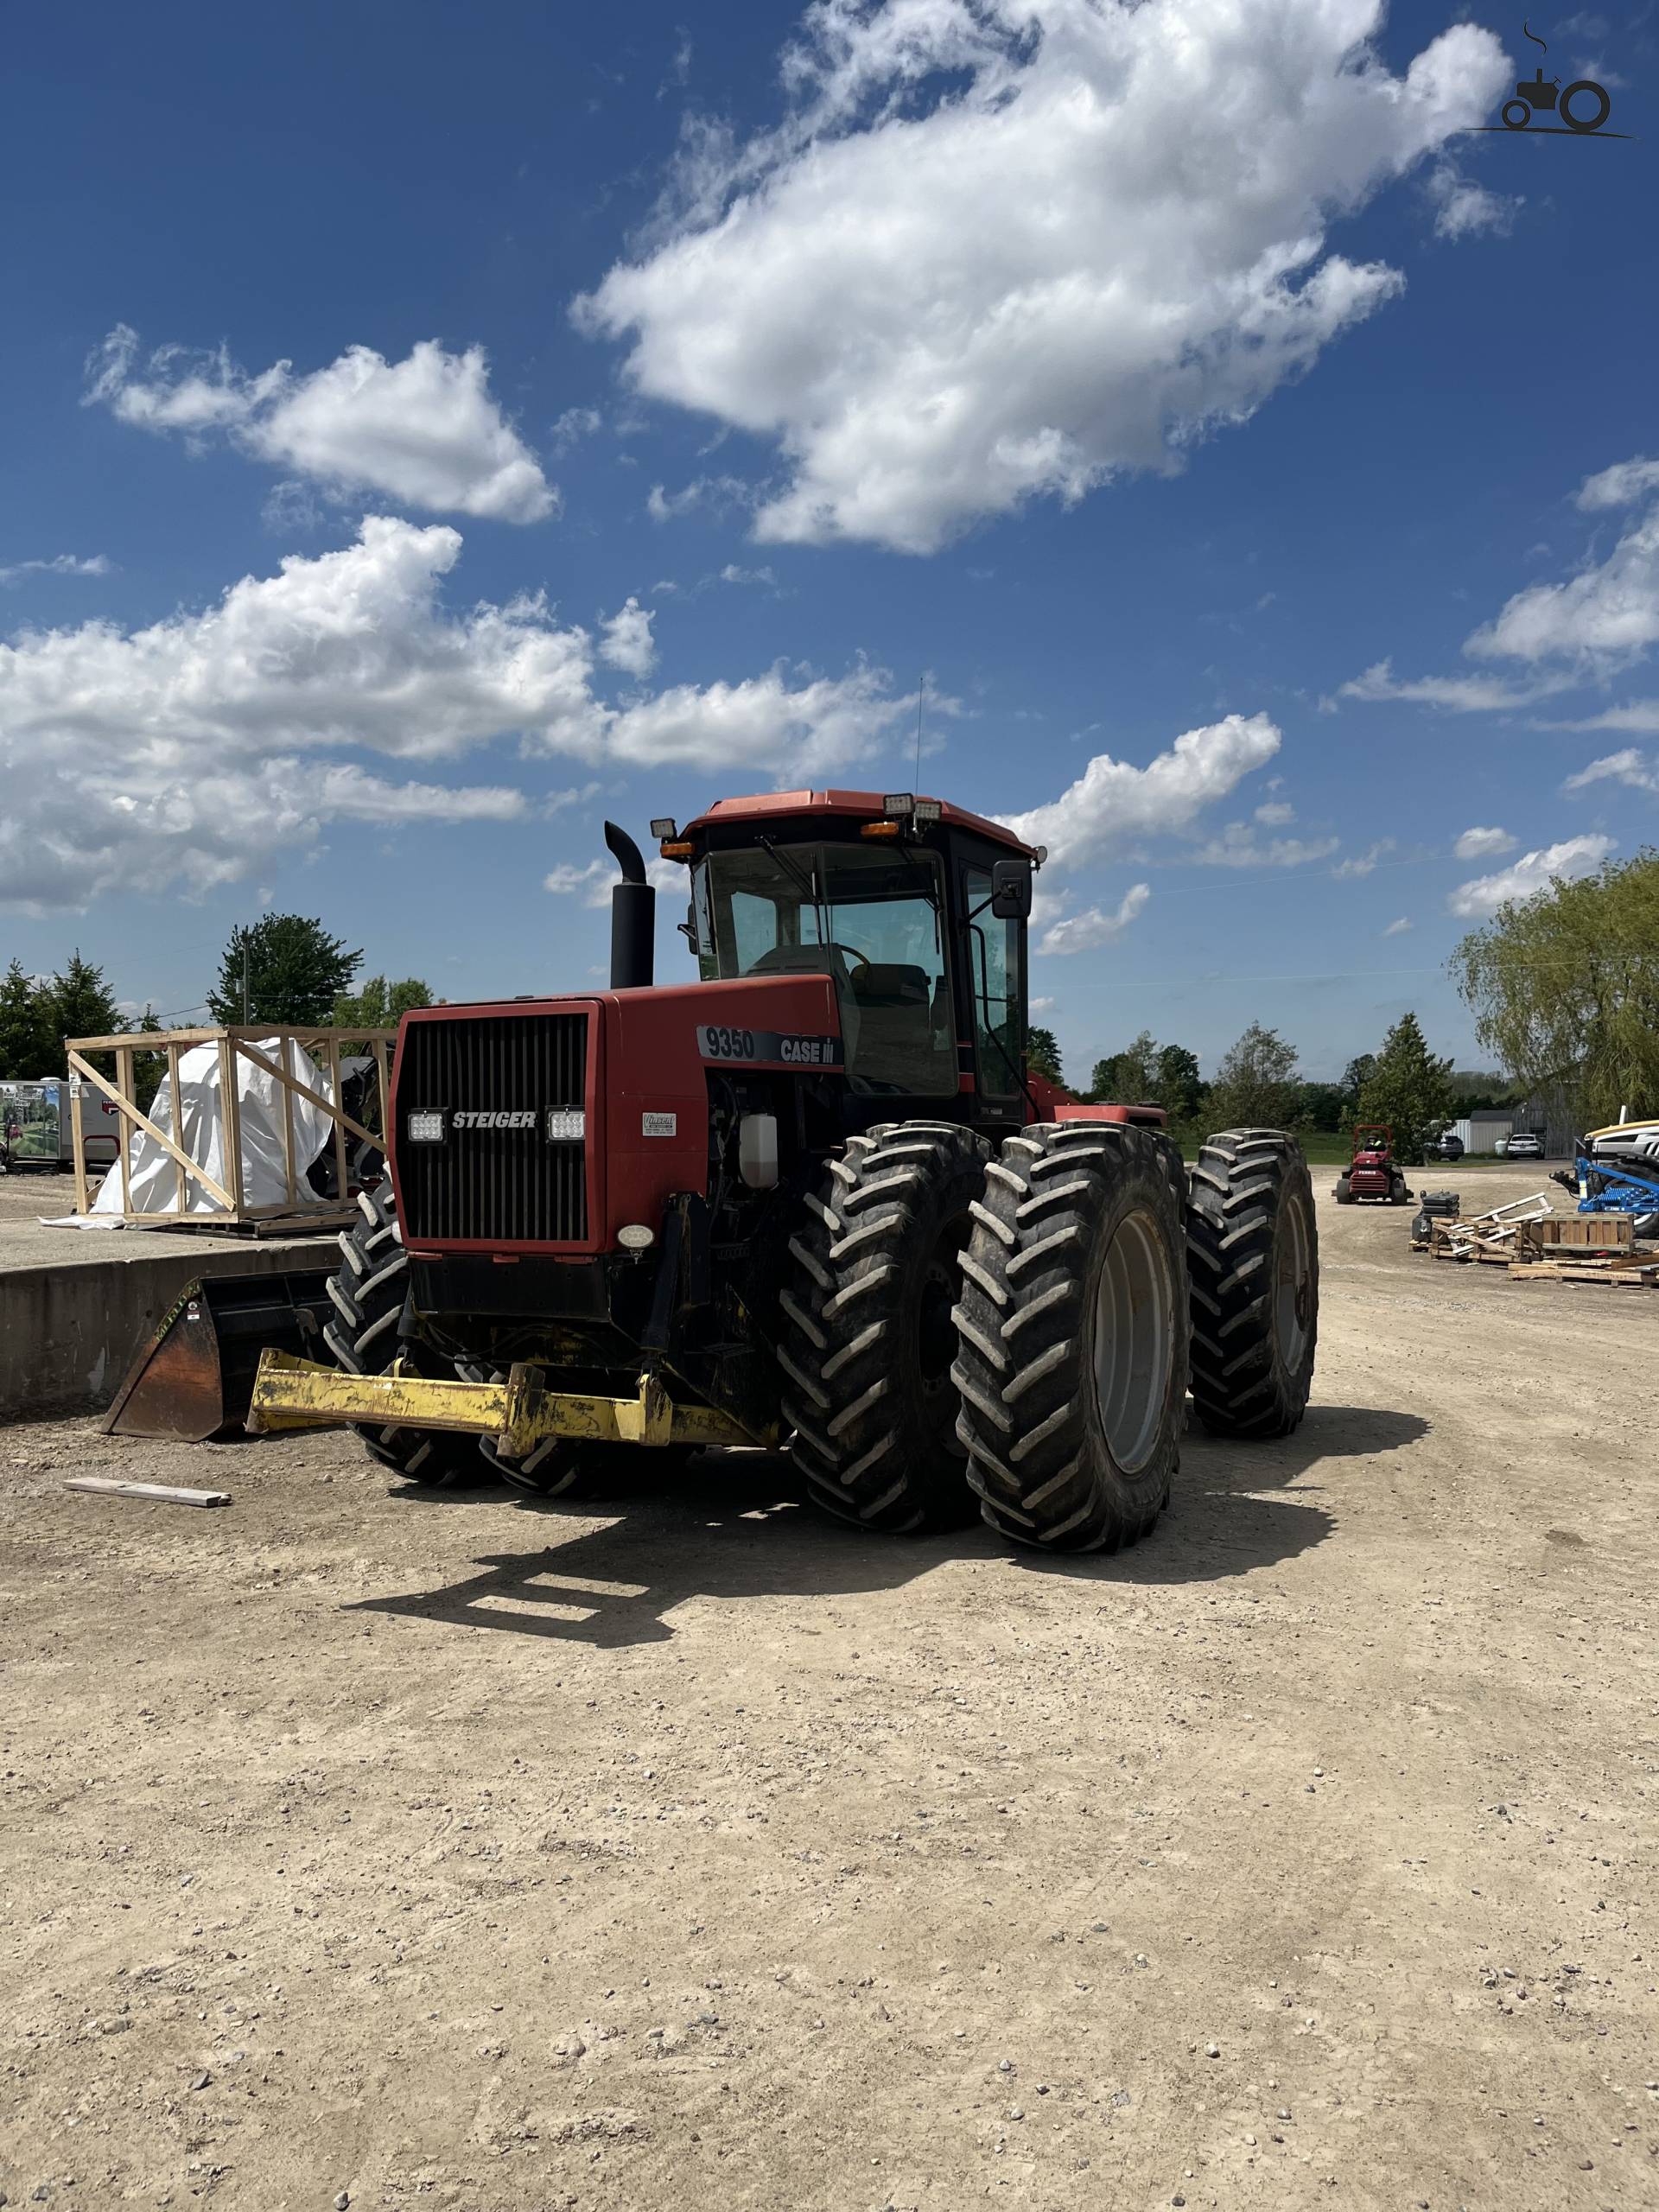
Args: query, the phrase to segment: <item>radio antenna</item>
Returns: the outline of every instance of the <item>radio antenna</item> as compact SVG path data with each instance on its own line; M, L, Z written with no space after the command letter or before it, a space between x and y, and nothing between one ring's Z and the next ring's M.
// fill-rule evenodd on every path
M919 786L923 727L923 706L927 677L924 671L918 681L915 766L915 781Z

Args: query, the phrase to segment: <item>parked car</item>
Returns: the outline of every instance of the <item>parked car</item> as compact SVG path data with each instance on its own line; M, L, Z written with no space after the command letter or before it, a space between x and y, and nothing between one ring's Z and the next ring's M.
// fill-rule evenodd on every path
M1464 1157L1465 1148L1463 1141L1454 1132L1448 1130L1431 1141L1426 1148L1429 1160L1456 1161Z
M1545 1157L1545 1147L1541 1138L1535 1133L1518 1131L1512 1132L1503 1148L1504 1156L1509 1159L1531 1159L1541 1160Z

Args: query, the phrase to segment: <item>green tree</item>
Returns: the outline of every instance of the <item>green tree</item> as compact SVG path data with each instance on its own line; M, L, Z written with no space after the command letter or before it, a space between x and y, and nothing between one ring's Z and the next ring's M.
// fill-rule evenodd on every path
M1049 1028L1033 1026L1028 1028L1027 1035L1027 1061L1028 1069L1045 1077L1052 1083L1058 1084L1063 1081L1061 1052L1053 1032Z
M62 1077L68 1073L66 1039L121 1033L127 1026L105 982L103 969L85 960L76 948L65 968L53 976L46 988L46 1011L51 1031L51 1065L46 1071Z
M1209 1119L1217 1129L1243 1128L1287 1128L1294 1122L1298 1101L1297 1051L1274 1030L1253 1022L1223 1057L1209 1096Z
M1447 1079L1459 1113L1502 1107L1513 1103L1513 1088L1500 1071L1459 1070L1454 1068Z
M1355 1100L1341 1084L1306 1083L1299 1085L1295 1110L1296 1125L1324 1132L1338 1132L1351 1116Z
M367 1029L397 1027L402 1014L411 1008L429 1007L435 1002L429 988L423 980L412 977L390 983L383 974L367 978L356 994L336 995L331 1019L334 1027Z
M1463 938L1449 963L1461 994L1471 1008L1479 1039L1525 1090L1558 1085L1580 1128L1601 1126L1615 1120L1624 1104L1640 1113L1659 1112L1659 852L1647 849L1624 862L1607 861L1599 874L1571 881L1557 879L1529 898L1505 902L1485 925Z
M1159 1047L1149 1032L1142 1030L1122 1051L1095 1063L1090 1093L1090 1100L1100 1103L1149 1103L1154 1099Z
M1450 1084L1451 1063L1431 1055L1416 1015L1409 1011L1389 1030L1357 1101L1355 1121L1382 1122L1391 1126L1395 1156L1404 1165L1422 1164L1428 1142L1452 1117L1454 1097Z
M133 1061L133 1096L141 1110L149 1112L167 1067L166 1056L160 1052L137 1052ZM135 1027L135 1034L157 1033L162 1027L151 1006L147 1005L140 1020Z
M233 930L223 954L218 980L207 1001L216 1023L308 1027L327 1025L337 998L347 990L362 961L361 950L347 951L343 940L331 936L316 918L274 913Z
M1357 1099L1375 1070L1376 1055L1370 1053L1359 1054L1349 1063L1341 1079L1340 1089L1352 1101Z
M1198 1112L1205 1093L1198 1057L1187 1048L1167 1044L1158 1050L1149 1096L1153 1102L1165 1108L1174 1123L1191 1120Z
M29 976L15 956L0 981L0 1077L26 1080L38 1078L54 1071L60 1054L50 1010L50 987Z

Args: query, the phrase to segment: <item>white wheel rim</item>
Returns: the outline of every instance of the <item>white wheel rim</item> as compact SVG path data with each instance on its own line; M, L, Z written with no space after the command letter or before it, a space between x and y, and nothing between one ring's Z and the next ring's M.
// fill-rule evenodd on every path
M1274 1289L1274 1319L1281 1357L1287 1370L1298 1371L1306 1350L1307 1290L1312 1276L1310 1231L1305 1207L1299 1200L1288 1206L1281 1218Z
M1174 1288L1164 1237L1156 1217L1141 1208L1120 1221L1104 1256L1097 1284L1094 1320L1094 1380L1098 1414L1113 1461L1124 1474L1138 1473L1154 1458L1162 1431L1174 1354Z

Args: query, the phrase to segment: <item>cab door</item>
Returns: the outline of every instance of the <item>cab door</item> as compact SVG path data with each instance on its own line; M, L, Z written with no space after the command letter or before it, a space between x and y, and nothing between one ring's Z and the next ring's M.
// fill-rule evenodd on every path
M976 1122L1022 1126L1028 1118L1022 1077L1027 1007L1026 928L1021 921L996 918L990 911L994 849L969 848L962 858L958 879L963 955L960 966L965 982L965 1024L958 1036L968 1043L976 1094Z

